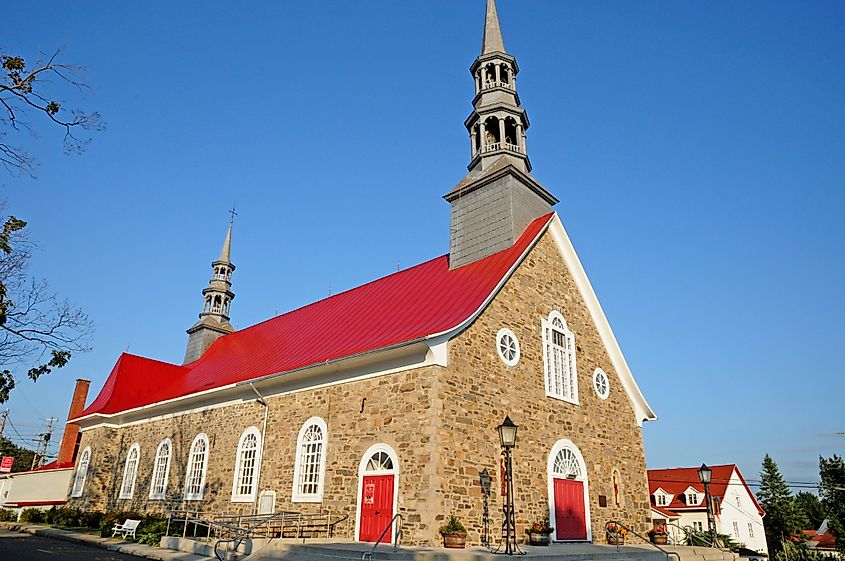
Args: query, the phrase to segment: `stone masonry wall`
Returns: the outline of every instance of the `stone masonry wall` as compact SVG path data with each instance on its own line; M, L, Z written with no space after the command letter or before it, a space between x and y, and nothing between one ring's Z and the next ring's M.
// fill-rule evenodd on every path
M501 451L496 428L508 414L519 427L513 459L517 536L524 539L527 524L549 517L547 462L553 446L559 439L569 439L578 447L586 462L593 541L604 543L604 523L614 518L642 533L650 527L647 479L641 429L637 425L631 403L614 370L587 309L550 233L546 233L479 318L449 345L449 374L443 381L440 397L445 405L440 430L441 480L444 496L443 515L457 514L469 531L468 542L479 545L483 503L478 473L483 467L493 474L491 505L491 536L497 541L502 521L499 460ZM579 406L545 396L541 321L555 309L560 312L575 335ZM522 356L514 368L505 365L496 351L496 333L505 326L517 335ZM593 372L600 366L610 377L610 397L602 401L593 389ZM607 507L599 507L599 495L606 497ZM617 478L618 504L613 482L614 470Z
M436 367L427 367L371 379L268 398L269 413L260 488L277 491L276 510L311 512L326 510L339 517L350 516L338 530L343 537L353 538L357 503L358 467L365 452L372 444L385 443L395 450L399 459L399 511L405 513L406 543L423 543L432 533L433 516L424 515L434 503L431 494L435 426L432 403ZM82 497L70 501L72 506L101 511L127 510L164 513L173 507L217 513L251 513L252 503L231 503L237 445L243 431L251 426L262 428L264 409L258 402L247 402L114 429L98 428L84 432L80 449L92 446L91 466ZM321 417L327 424L326 471L323 503L291 503L296 442L302 424L312 416ZM200 432L206 432L210 442L209 463L204 498L200 501L183 501L188 453L193 438ZM167 436L174 444L166 500L149 500L154 456L158 445ZM136 488L132 499L117 499L126 457L131 444L140 443L141 455Z

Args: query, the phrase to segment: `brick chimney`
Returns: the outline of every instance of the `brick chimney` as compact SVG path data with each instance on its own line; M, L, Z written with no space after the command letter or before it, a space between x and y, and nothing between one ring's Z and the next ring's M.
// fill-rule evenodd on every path
M57 464L66 464L75 462L77 443L79 431L79 425L68 422L65 428L57 460ZM77 417L81 414L84 409L90 384L90 380L77 379L68 415L68 421Z

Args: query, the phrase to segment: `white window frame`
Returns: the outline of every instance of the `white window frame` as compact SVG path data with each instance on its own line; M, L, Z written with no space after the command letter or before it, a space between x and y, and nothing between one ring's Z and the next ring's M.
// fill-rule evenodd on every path
M80 458L74 478L71 494L71 497L75 498L82 497L90 463L91 453L91 447L86 447L78 458Z
M123 476L120 489L119 499L130 499L133 497L140 461L140 447L139 443L134 443L129 449L126 458L124 466Z
M578 383L575 335L568 327L566 320L560 312L552 311L549 316L541 320L544 369L544 379L546 396L577 405L579 404L578 393ZM561 356L561 370L559 379L554 369L550 367L558 349ZM561 332L564 342L564 346L553 345L553 331ZM560 327L554 325L556 319L560 321Z
M170 468L173 455L173 445L170 438L164 438L157 447L153 465L153 473L150 482L150 490L149 499L154 500L161 500L165 499L167 489L168 485ZM161 488L157 493L157 485L160 478L162 483ZM167 455L165 459L162 452L166 445ZM162 466L162 458L165 462Z
M735 520L732 523L732 525L734 532L735 537L738 538L740 537L739 532L739 522Z
M497 332L495 342L496 340L496 349L500 358L504 364L510 367L514 366L519 362L521 355L520 347L518 339L512 330L506 328L502 328ZM502 339L507 336L514 342L515 352L513 358L508 358L502 348Z
M703 523L700 521L693 521L692 523L694 531L702 532L703 530Z
M261 434L257 427L253 426L246 429L240 437L237 450L231 497L231 502L254 502L256 496L260 471L262 453L261 444ZM250 451L244 448L245 443L249 437L255 437L255 445L251 479L251 489L249 493L241 493L241 481L244 475L244 464L245 454Z
M748 530L748 534L750 539L754 539L753 524L752 522L748 522L747 524Z
M204 493L208 465L210 446L208 436L204 433L199 433L192 442L189 451L184 491L184 500L202 500ZM193 473L196 468L196 459L195 448L201 440L205 446L202 459L202 467L199 480L199 491L191 493L190 490Z
M669 502L668 497L665 493L661 493L657 492L659 493L655 493L655 502L656 506L668 506Z
M292 502L322 502L322 497L324 489L326 458L328 435L327 426L324 420L319 417L311 417L301 427L297 440L292 495ZM320 451L318 470L317 489L316 493L303 493L300 479L303 475L302 457L304 452L304 438L308 429L315 425L322 431L322 441Z
M600 368L596 368L593 375L593 387L598 397L602 400L608 399L610 392L610 378L605 371ZM604 381L604 392L602 393L599 388L599 379L603 377Z

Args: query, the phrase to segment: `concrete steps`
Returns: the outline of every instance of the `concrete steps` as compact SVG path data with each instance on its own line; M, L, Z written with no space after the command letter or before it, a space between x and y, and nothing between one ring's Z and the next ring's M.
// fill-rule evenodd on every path
M557 544L549 547L519 546L534 561L666 561L666 557L656 549L635 547L612 547L589 544ZM243 561L360 561L363 553L371 547L367 544L348 543L344 544L301 544L272 542L263 548L244 558ZM395 551L390 545L381 546L372 556L372 561L503 561L502 557L482 548L471 548L460 550L436 548L402 547ZM705 561L724 561L713 559L706 559Z

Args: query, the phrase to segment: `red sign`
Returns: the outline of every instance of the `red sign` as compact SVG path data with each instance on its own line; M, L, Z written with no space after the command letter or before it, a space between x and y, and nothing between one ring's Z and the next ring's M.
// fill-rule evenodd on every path
M12 467L14 461L14 457L3 457L0 461L0 473L11 473Z

